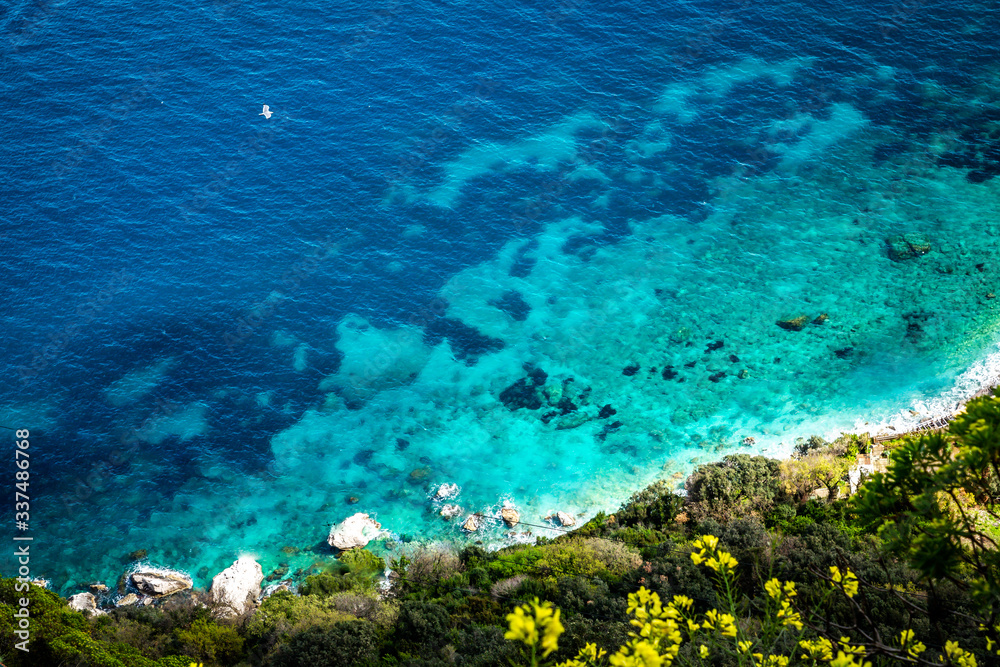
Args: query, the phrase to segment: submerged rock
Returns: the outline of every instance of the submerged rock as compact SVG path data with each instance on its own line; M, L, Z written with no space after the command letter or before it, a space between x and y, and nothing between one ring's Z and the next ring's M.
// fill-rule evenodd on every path
M556 423L555 430L566 430L576 428L589 421L594 419L596 417L583 411L579 411L565 416Z
M806 315L802 315L797 317L780 320L777 323L778 326L784 329L792 331L801 331L805 325L805 324L809 322L809 317Z
M503 294L499 300L489 301L490 305L493 305L511 317L515 321L525 321L530 312L531 308L520 293L514 290L509 290Z
M597 439L603 442L609 434L616 432L625 424L620 421L615 421L605 425L602 429L596 436Z
M180 574L157 572L134 572L131 576L132 583L139 591L153 597L163 597L192 588L192 578Z
M544 397L542 390L549 376L542 369L531 367L526 367L527 377L518 380L501 392L499 396L500 401L511 411L523 408L534 410L541 408Z
M237 560L228 568L224 570L213 578L210 590L211 599L215 606L217 614L221 616L237 616L241 615L254 606L261 593L261 584L263 580L263 573L261 565L251 558L243 557Z
M915 258L928 253L932 250L932 244L923 234L911 233L900 236L896 236L890 237L885 240L889 258L894 261L899 262Z
M329 545L342 551L366 546L370 541L378 536L381 530L381 524L371 519L367 513L356 513L339 524L332 527L327 541Z
M542 389L542 393L545 398L548 405L555 406L559 404L563 397L563 388L561 384L548 384Z

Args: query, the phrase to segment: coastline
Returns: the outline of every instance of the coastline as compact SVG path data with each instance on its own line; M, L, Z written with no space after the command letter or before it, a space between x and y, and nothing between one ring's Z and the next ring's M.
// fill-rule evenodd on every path
M366 546L372 553L387 559L435 548L459 549L472 544L494 551L518 544L532 544L540 537L553 538L583 525L600 512L614 513L628 498L617 501L607 498L601 507L592 506L580 511L565 507L574 520L572 524L562 526L557 519L544 526L559 510L551 510L552 516L545 518L524 517L519 530L505 526L500 511L506 507L515 507L512 497L508 496L473 512L485 519L475 531L463 531L451 539L427 536L404 537L399 531L384 527ZM867 433L875 444L941 428L971 400L992 393L1000 384L1000 349L989 353L957 378L951 388L936 398L920 403L921 412L903 408L891 417L876 423L855 421L859 428L851 433ZM285 553L283 560L294 565L312 561L310 566L292 570L287 564L271 571L263 580L263 598L278 590L296 591L307 576L320 572L344 553L326 545L324 537L316 542L325 546L302 553ZM198 586L193 572L145 559L145 555L123 569L116 586L118 593L101 596L104 610L116 607L122 600L139 593L138 599L130 599L129 604L152 604L155 598L143 595L128 581L138 572L185 578L192 582L191 590L199 594L208 594L211 586ZM697 465L715 462L729 454L746 453L780 460L789 456L792 445L782 442L757 449L744 443L721 452L716 458L700 460ZM651 475L649 483L633 488L629 495L640 492L651 483L661 480L678 482L675 492L681 491L690 471L682 476L675 471L668 477L661 472ZM427 495L427 502L437 512L460 495L462 489L456 488L444 496L436 495L435 485ZM240 551L237 560L248 558L266 562L277 557L248 548ZM70 591L63 586L50 587L51 582L43 577L40 584L55 591L64 590L67 599L86 590ZM810 433L831 441L846 432ZM460 526L467 517L464 513L448 521ZM86 588L92 591L110 582L95 582ZM299 559L289 557L301 554ZM280 577L273 576L283 570Z

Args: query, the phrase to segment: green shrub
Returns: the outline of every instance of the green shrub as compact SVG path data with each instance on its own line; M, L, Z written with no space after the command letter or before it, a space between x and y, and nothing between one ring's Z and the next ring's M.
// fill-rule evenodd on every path
M356 573L379 574L385 571L386 565L384 560L365 549L354 549L342 553L338 556L338 560L347 572Z
M438 604L419 601L407 601L401 606L396 627L395 637L405 647L437 649L447 643L450 634L451 620L447 609Z
M684 499L680 496L673 492L672 485L664 480L660 480L635 494L614 514L618 526L637 526L647 528L663 528L673 525L684 504Z
M336 593L325 600L326 604L332 609L356 618L369 621L380 627L391 627L395 621L398 613L397 603L383 599L375 592L360 593L351 591Z
M538 546L527 546L521 545L500 550L495 560L489 564L489 570L493 579L509 578L522 574L553 580L561 576L593 576L606 571L607 567L592 550L588 549L578 540L572 540Z
M634 548L641 549L647 547L658 545L669 538L666 534L657 530L646 528L627 527L616 531L612 534L613 539L620 541Z
M364 621L343 621L330 626L318 626L310 628L294 636L278 650L271 663L275 667L346 667L373 661L378 657L378 635L374 626Z
M492 559L492 555L481 547L474 545L470 545L463 548L459 555L459 560L465 567L470 568L474 567L482 563L487 562Z
M335 597L323 598L315 596L296 596L287 591L280 591L266 599L250 620L245 632L247 637L265 652L271 649L275 644L314 626L329 627L337 623L356 619L352 616L337 609Z
M189 629L181 629L174 631L178 642L186 654L196 656L203 662L211 663L215 662L228 663L236 662L241 656L243 652L244 639L231 627L223 626L206 619L197 619Z
M438 585L444 585L465 569L462 562L455 553L441 548L426 548L419 551L405 563L405 570L399 573L405 578L401 589L424 595L432 595Z
M346 591L365 592L375 591L377 580L384 570L384 562L369 554L370 558L362 555L344 564L337 563L325 571L307 577L300 587L301 595L324 597L337 593ZM372 569L381 563L383 567L379 569Z
M52 664L82 664L95 667L155 667L156 663L142 656L133 648L125 645L105 643L94 639L87 633L77 630L71 630L50 641L50 649L57 662Z
M485 567L477 566L468 571L468 579L470 585L478 589L485 589L490 587L492 582L489 573Z
M781 492L779 477L779 461L764 457L738 454L727 456L720 462L699 466L686 482L689 514L693 513L695 517L712 516L722 519L755 511L766 511Z
M59 637L75 632L88 633L88 623L84 614L69 609L66 601L50 591L36 585L27 585L27 590L18 590L26 585L15 579L1 579L0 584L0 655L8 667L46 666L60 663L52 651L52 645ZM19 629L18 618L14 616L21 608L19 602L23 598L29 602L30 620L27 652L16 649L14 644L23 641L14 632Z
M491 598L484 596L468 596L464 601L454 612L454 616L464 619L467 618L476 623L490 625L498 625L502 623L504 616L500 604Z

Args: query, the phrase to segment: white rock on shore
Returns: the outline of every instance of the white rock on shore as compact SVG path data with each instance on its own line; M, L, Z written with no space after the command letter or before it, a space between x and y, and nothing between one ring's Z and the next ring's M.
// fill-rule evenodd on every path
M155 597L161 597L173 594L191 588L193 583L190 578L184 575L172 573L146 571L148 572L134 572L131 576L131 581L140 592Z
M367 513L357 513L346 519L341 523L332 527L327 542L333 547L342 551L366 546L371 540L377 538L381 531L381 524L371 519Z
M211 600L216 606L216 613L220 616L239 616L256 605L256 601L261 593L261 584L264 578L261 565L249 557L241 557L228 568L224 570L213 578L210 590Z
M559 511L552 515L545 518L546 520L551 521L563 527L566 527L575 525L576 521L575 517L562 511Z
M118 607L126 606L134 604L138 602L139 598L136 594L132 593L128 593L116 602L115 606Z
M72 596L68 598L69 606L72 609L83 612L89 612L96 615L106 613L98 609L95 596L88 592L83 592Z

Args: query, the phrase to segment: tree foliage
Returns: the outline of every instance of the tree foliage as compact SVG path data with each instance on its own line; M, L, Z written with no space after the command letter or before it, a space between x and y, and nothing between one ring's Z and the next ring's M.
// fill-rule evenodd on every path
M947 580L972 592L982 607L983 617L989 626L995 625L1000 607L1000 552L997 548L997 523L1000 519L997 490L1000 471L1000 400L985 397L971 401L951 423L947 432L909 438L892 451L887 471L873 476L858 492L856 504L860 519L867 528L876 530L888 552L904 558L928 580Z

